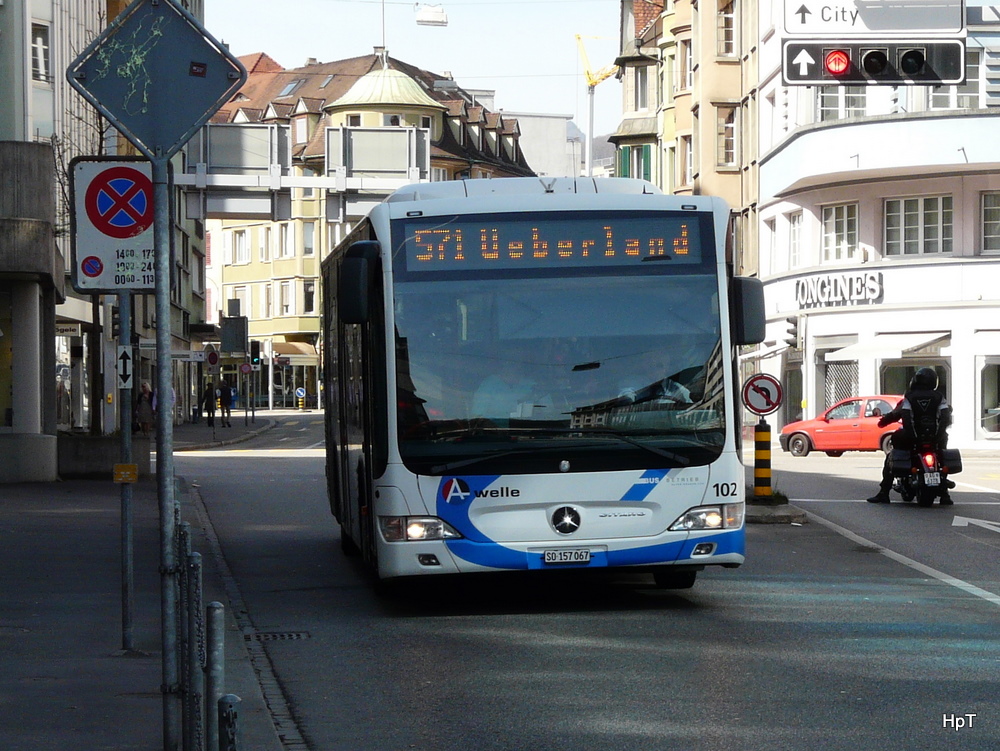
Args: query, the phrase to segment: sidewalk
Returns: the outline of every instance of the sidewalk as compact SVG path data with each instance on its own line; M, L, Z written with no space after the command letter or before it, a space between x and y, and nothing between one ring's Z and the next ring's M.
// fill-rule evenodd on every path
M157 751L164 749L161 651L159 506L155 478L133 485L135 598L133 620L134 654L123 654L120 531L120 486L111 482L87 480L0 485L0 710L0 746L6 751L38 751L42 749ZM181 520L191 523L193 548L203 556L204 602L221 601L227 609L225 691L242 697L239 719L241 748L257 751L280 751L281 747L246 651L244 639L229 610L223 583L186 489L180 488ZM274 427L276 420L258 413L254 422L234 412L231 428L222 428L217 418L214 433L204 422L175 426L174 451L233 444Z

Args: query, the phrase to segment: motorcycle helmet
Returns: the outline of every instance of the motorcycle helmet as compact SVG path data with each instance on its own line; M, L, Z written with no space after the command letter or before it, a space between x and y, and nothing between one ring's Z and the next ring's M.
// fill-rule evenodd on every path
M918 369L912 378L909 387L912 390L920 389L929 390L936 390L938 386L938 377L936 372L933 368L927 367L923 367Z

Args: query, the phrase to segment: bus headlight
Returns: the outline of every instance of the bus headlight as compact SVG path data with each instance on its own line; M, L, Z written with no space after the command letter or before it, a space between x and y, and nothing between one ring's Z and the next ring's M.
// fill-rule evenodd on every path
M461 534L441 519L434 517L409 517L387 516L378 518L383 538L388 542L441 540L461 538Z
M745 508L744 503L718 505L690 508L669 527L670 531L691 531L732 529L739 528L743 523Z

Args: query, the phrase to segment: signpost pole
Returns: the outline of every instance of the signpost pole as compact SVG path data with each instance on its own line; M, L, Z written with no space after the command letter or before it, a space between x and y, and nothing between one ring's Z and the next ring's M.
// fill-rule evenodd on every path
M122 482L120 491L121 504L122 608L122 649L126 652L134 651L133 617L134 609L133 507L133 487L131 482ZM121 440L120 455L122 464L130 465L133 463L132 430L133 421L132 386L136 378L133 368L131 377L126 384L124 379L119 380L119 389ZM118 295L118 301L120 320L120 342L130 349L132 338L132 294L128 291L124 291Z
M152 161L154 196L154 247L156 280L155 293L157 372L156 385L158 411L156 418L157 446L156 470L159 502L161 561L162 671L163 685L164 749L179 749L181 709L177 641L178 564L175 543L176 506L174 486L172 359L170 287L171 279L169 244L170 216L168 160L159 152Z

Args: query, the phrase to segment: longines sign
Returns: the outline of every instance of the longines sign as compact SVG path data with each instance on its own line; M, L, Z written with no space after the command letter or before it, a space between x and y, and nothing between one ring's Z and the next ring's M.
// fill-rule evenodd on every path
M822 274L795 280L795 298L800 308L839 307L874 304L882 301L884 292L882 272L859 272Z

